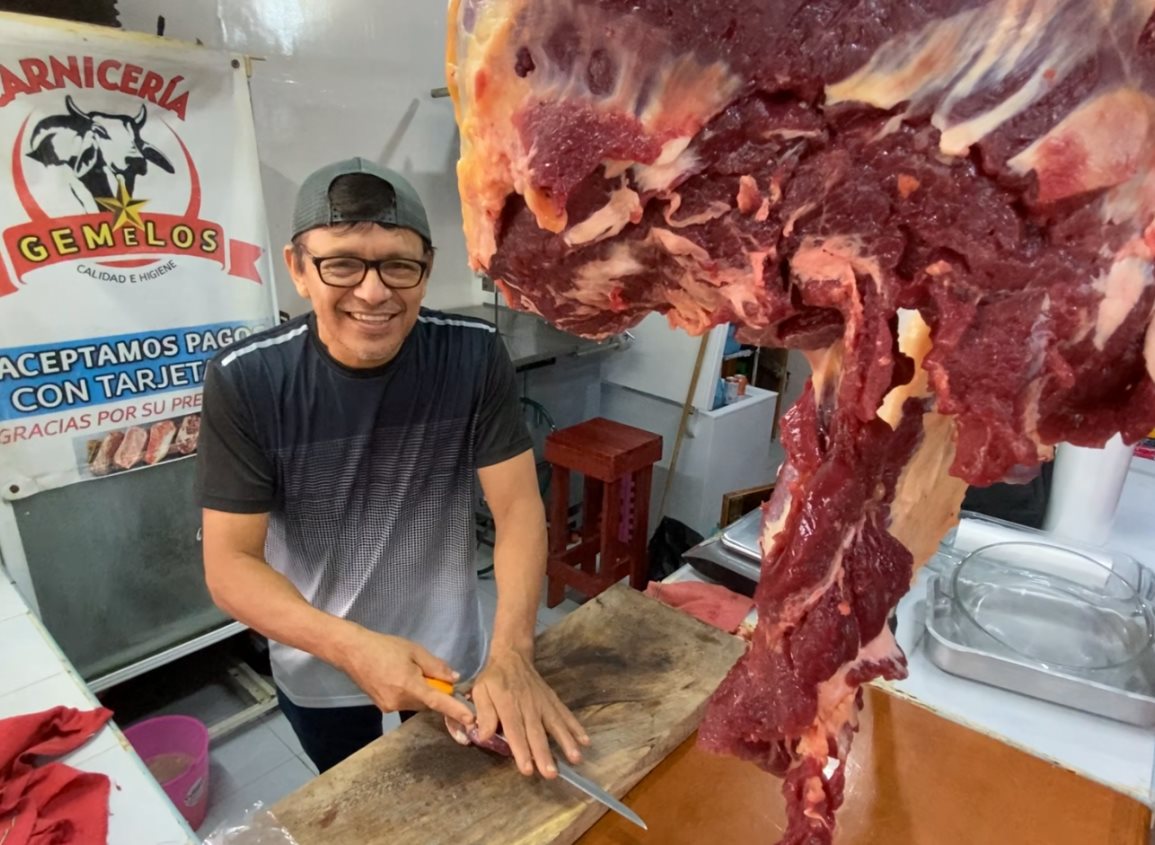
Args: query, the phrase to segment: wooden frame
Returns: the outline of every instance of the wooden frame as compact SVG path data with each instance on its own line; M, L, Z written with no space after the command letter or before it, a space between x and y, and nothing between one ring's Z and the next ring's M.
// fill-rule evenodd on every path
M730 492L723 495L720 520L720 526L725 528L769 499L776 485L772 484Z

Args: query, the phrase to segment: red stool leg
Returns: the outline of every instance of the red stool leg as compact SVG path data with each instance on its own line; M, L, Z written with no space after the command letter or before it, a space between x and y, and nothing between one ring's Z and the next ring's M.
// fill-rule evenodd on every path
M597 573L597 547L596 542L601 535L602 529L603 485L600 480L586 476L584 480L582 542L589 550L584 556L581 562L582 569L591 575Z
M621 514L621 480L617 479L607 484L604 492L603 505L603 516L601 538L601 553L599 565L599 591L610 587L626 573L620 571L622 566L622 544L619 538L619 533Z
M652 465L646 467L635 474L634 531L631 540L631 558L630 585L637 590L645 590L649 580L648 543L648 518L652 481Z
M564 600L566 583L563 570L567 565L564 558L568 542L568 519L570 472L568 468L554 465L552 470L549 536L547 606L551 608L556 606Z

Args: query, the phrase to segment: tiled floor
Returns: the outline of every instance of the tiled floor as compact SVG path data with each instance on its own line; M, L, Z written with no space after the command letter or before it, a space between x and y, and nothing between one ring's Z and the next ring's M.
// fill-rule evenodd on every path
M304 784L316 774L315 768L304 754L284 716L278 712L274 713L228 737L211 748L209 781L210 787L208 816L197 833L203 837L223 823L234 824L241 821L248 810L258 801L268 806Z
M307 782L316 772L284 716L277 710L257 722L251 724L213 745L210 755L210 790L208 815L197 833L203 838L223 824L238 824L258 801L268 807ZM183 687L168 701L157 700L149 705L150 716L165 713L186 713L211 723L238 711L245 703L226 685L206 679L193 688ZM559 621L580 605L570 598L554 609L545 608L544 597L537 624L539 633ZM491 633L496 603L496 585L492 579L481 579L480 595L487 628ZM395 714L384 717L386 731L398 725ZM482 554L487 556L491 551L483 547Z

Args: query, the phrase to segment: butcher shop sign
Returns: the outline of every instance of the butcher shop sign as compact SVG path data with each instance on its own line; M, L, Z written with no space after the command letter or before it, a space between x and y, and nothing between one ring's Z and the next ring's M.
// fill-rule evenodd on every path
M147 467L196 452L201 389L206 362L223 347L273 323L274 306L266 228L246 76L242 63L225 54L155 39L0 17L0 336L0 496L13 499L74 482Z

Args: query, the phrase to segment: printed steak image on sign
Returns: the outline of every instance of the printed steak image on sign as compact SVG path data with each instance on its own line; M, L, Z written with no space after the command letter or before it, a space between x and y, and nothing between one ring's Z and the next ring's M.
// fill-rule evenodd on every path
M109 431L99 438L81 437L74 440L74 448L81 478L101 477L134 469L146 468L195 454L200 420L200 413L180 417L170 418L147 424Z
M142 460L144 449L148 440L148 431L142 427L136 426L127 430L113 460L114 466L119 469L124 470L130 469L138 464Z
M176 426L172 421L166 420L152 426L149 431L149 437L145 457L145 462L150 465L156 464L167 456L176 432Z
M199 434L200 422L200 414L195 414L187 417L182 421L173 445L173 450L176 454L185 455L191 454L196 451Z
M22 19L7 21L0 35L0 244L0 497L19 498L66 484L155 465L196 452L202 379L207 361L229 345L276 322L264 207L245 69L229 54L96 28L69 31Z
M114 458L125 436L124 431L113 431L104 436L103 440L95 441L98 445L94 454L89 461L91 473L96 476L108 475L114 468Z

